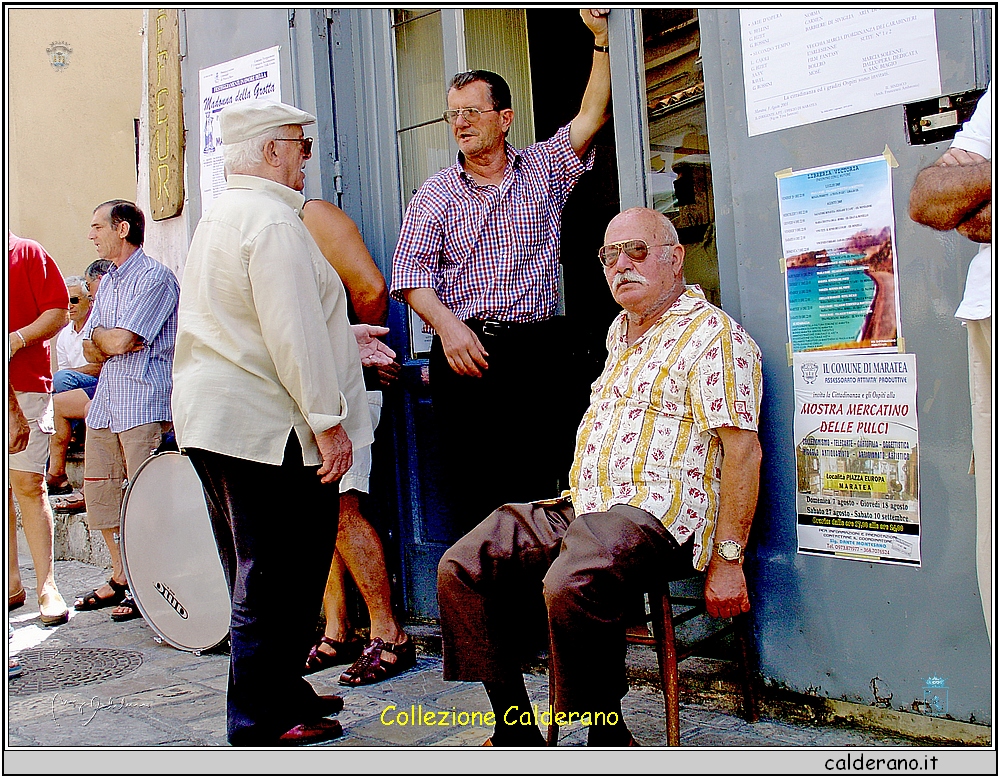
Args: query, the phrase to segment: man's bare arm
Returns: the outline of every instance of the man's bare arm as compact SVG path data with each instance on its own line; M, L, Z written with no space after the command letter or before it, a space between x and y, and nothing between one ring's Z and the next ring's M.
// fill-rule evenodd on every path
M441 339L443 349L450 366L457 374L478 377L482 377L482 371L488 367L487 359L488 355L474 332L442 303L432 288L413 288L402 291L407 303L416 311L419 316L433 328Z
M9 454L14 454L24 450L28 446L30 431L28 423L18 402L12 385L8 379L8 402Z
M596 134L606 122L610 115L611 78L610 71L610 58L608 53L594 51L592 68L582 101L580 112L572 120L570 128L570 142L575 152L582 159L589 148ZM582 9L580 13L583 20L594 35L594 43L598 46L608 46L607 17L610 9Z
M954 230L960 223L978 210L991 199L991 162L976 154L958 149L951 149L934 164L919 173L910 194L909 211L912 220L939 230Z
M64 308L54 308L42 312L32 323L9 333L9 352L11 357L23 348L38 342L48 340L55 336L68 323L68 310Z
M761 450L756 432L729 427L724 427L717 430L723 446L723 458L721 479L719 516L714 537L716 541L735 540L745 548L758 497ZM706 607L710 615L721 618L735 616L750 609L745 578L741 564L722 560L713 550L707 571L705 586Z
M140 350L144 347L144 342L140 336L128 330L121 328L106 328L98 326L91 331L91 343L106 357L117 356ZM86 341L84 341L85 357L90 361L98 361L102 362L107 360L92 360L87 356Z
M957 232L970 240L980 243L992 243L992 208L991 201L987 201L984 205L965 219L955 228Z
M389 297L385 280L372 258L355 223L340 209L328 202L321 200L311 200L306 203L302 210L302 220L325 257L341 278L351 299L352 306L361 323L379 326L384 325L388 317Z

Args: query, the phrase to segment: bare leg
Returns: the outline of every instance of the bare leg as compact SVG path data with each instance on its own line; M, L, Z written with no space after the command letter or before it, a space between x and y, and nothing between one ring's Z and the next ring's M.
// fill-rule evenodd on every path
M8 494L8 597L18 593L23 587L20 575L18 558L17 537L17 521L12 491L9 486Z
M331 566L324 594L323 606L326 622L324 634L331 639L340 642L346 639L348 626L344 577L346 570L339 552L335 552ZM320 649L325 653L334 653L325 643ZM341 499L342 503L347 499L347 495L342 495ZM338 536L342 530L342 525L338 530Z
M378 534L360 512L357 495L349 492L341 496L340 524L337 541L337 551L342 557L368 607L371 621L371 638L381 638L388 643L401 643L407 640L406 634L392 613L390 588L382 546Z
M48 477L57 479L65 476L66 453L72 436L71 420L85 418L84 408L89 400L85 391L81 389L75 389L68 392L64 392L53 395L53 404L55 431L49 441L50 460L48 468Z
M43 616L54 616L65 611L66 607L55 584L53 570L53 537L54 519L49 503L43 475L21 471L11 470L9 474L14 496L21 510L22 524L36 572L36 588L40 610Z

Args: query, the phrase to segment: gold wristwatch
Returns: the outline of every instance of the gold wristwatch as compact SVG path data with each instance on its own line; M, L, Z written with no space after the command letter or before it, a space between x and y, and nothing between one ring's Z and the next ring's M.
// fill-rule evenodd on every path
M717 540L714 545L715 551L722 560L739 564L742 564L744 556L744 547L738 542L734 540Z

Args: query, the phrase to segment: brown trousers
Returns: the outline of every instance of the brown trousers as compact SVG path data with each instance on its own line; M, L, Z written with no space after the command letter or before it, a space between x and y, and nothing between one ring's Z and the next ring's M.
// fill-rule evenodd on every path
M520 678L522 659L544 639L546 622L549 630L556 689L555 709L567 712L614 711L627 691L625 672L625 611L629 596L693 574L691 543L681 547L656 518L641 509L620 505L607 512L576 515L568 499L502 506L445 552L438 566L438 590L443 642L444 679L507 683Z

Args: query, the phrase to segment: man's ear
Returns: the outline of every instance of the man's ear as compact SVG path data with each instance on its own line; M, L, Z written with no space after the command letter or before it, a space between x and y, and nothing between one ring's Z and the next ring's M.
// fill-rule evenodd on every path
M129 223L127 221L123 221L118 223L117 230L118 234L121 239L125 239L128 235L131 228Z
M672 247L673 254L672 259L675 275L683 276L683 268L685 253L685 247L679 243Z
M499 113L501 121L502 132L506 135L509 131L514 119L514 110L509 108L507 109L501 109Z

